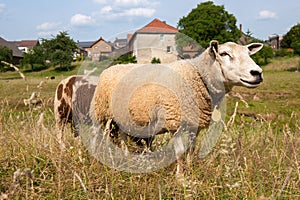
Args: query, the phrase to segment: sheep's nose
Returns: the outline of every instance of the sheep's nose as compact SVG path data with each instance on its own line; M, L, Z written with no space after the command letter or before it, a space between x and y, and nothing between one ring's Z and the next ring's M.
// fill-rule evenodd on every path
M263 79L262 72L254 70L252 70L251 69L250 74L256 78L257 80L262 81L263 81Z

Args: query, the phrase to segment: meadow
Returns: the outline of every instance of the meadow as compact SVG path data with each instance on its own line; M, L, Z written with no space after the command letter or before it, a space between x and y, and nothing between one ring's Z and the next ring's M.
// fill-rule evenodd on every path
M74 138L68 128L64 137L65 148L61 148L56 136L53 108L54 93L58 82L69 75L77 73L78 67L69 72L63 73L52 71L26 73L27 81L19 78L17 73L13 72L0 73L0 199L262 199L300 199L300 72L295 72L299 61L299 57L274 59L271 64L264 66L264 83L256 89L235 88L227 97L227 109L226 126L214 150L202 160L194 154L192 166L186 166L185 175L192 184L188 188L181 185L175 178L175 165L149 173L130 173L118 171L102 164L87 151L79 138ZM42 102L37 106L28 107L24 105L23 100L29 98L34 91ZM46 76L55 76L54 80L46 80ZM43 81L41 88L37 86Z

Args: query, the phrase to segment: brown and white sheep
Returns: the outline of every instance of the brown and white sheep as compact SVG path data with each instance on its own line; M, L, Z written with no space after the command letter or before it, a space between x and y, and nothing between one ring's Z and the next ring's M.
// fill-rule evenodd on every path
M219 45L217 41L211 41L210 46L201 55L194 59L177 61L169 64L151 65L132 64L124 65L116 65L104 70L100 77L93 99L91 106L91 114L94 122L105 125L108 122L114 121L125 133L135 137L146 138L150 138L165 131L172 132L176 135L184 130L189 132L196 137L200 129L207 127L210 123L214 108L218 107L222 100L225 94L231 90L233 86L242 86L252 88L257 87L263 81L262 70L249 56L260 50L263 45L259 43L254 43L244 46L229 42ZM175 141L174 148L176 158L179 159L186 149L181 148L183 145Z
M61 136L67 124L70 123L72 132L76 138L79 134L78 125L79 122L87 122L89 119L89 115L90 105L96 86L98 77L89 76L85 76L73 75L62 80L58 85L56 89L54 103L54 112L57 130L59 131L59 135Z

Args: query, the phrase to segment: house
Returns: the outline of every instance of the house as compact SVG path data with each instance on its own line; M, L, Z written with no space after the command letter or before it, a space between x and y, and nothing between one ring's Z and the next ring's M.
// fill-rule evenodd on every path
M258 40L250 35L252 35L250 31L248 29L247 33L244 33L242 28L243 28L242 24L240 24L239 27L239 29L241 33L241 35L237 42L238 44L242 45L246 45L251 43L255 41L256 41Z
M175 37L178 32L177 29L169 25L166 22L155 19L148 24L135 32L131 37L129 44L129 49L132 53L132 54L136 56L137 62L142 64L151 63L152 58L159 58L162 63L168 63L174 61L178 59L178 54L176 50L176 46Z
M39 45L39 41L37 40L20 40L22 41L17 41L16 43L19 50L20 50L24 53L28 53L30 49L31 49L35 46Z
M101 37L96 41L94 42L88 50L89 52L90 50L90 54L92 58L92 60L93 62L100 61L104 58L110 56L110 55L112 52L112 48L113 48L111 43L107 42Z
M271 35L268 37L269 41L268 39L267 44L271 46L274 51L275 49L275 51L279 49L280 49L281 45L281 40L282 42L283 37L282 35L274 34L272 35Z
M114 49L118 49L123 48L126 46L127 46L128 42L128 39L126 38L116 38L114 42L113 41L113 45Z
M263 44L269 46L275 51L281 48L281 42L283 38L283 36L281 35L275 34L268 36L268 40L265 40ZM251 36L251 34L245 34L242 30L242 24L240 24L240 30L242 34L240 38L238 39L237 43L242 45L246 45L252 42L254 42L259 41L259 40Z
M110 56L113 50L113 44L104 40L101 36L97 41L91 42L78 42L78 45L79 49L83 49L86 51L87 57L92 58L90 59L94 62L100 61Z
M20 60L23 59L23 52L20 50L19 50L16 42L13 42L7 41L1 37L0 38L0 46L5 46L12 50L13 55L13 59L12 64L16 65L20 64Z
M77 54L79 53L79 55L82 55L83 54L85 58L88 57L92 58L91 57L91 51L90 53L89 49L92 45L95 42L93 41L89 41L81 42L77 41L78 51L78 52L76 52L76 56L78 56Z

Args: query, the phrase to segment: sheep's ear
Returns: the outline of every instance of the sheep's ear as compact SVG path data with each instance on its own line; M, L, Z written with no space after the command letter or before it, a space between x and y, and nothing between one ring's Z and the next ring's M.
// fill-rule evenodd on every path
M256 53L260 50L262 49L263 45L262 43L252 43L248 45L247 46L248 50L249 48L249 54L252 55Z
M216 54L218 54L218 41L214 40L213 39L210 43L210 48L209 46L210 50L210 55L214 57L215 58L216 58Z

